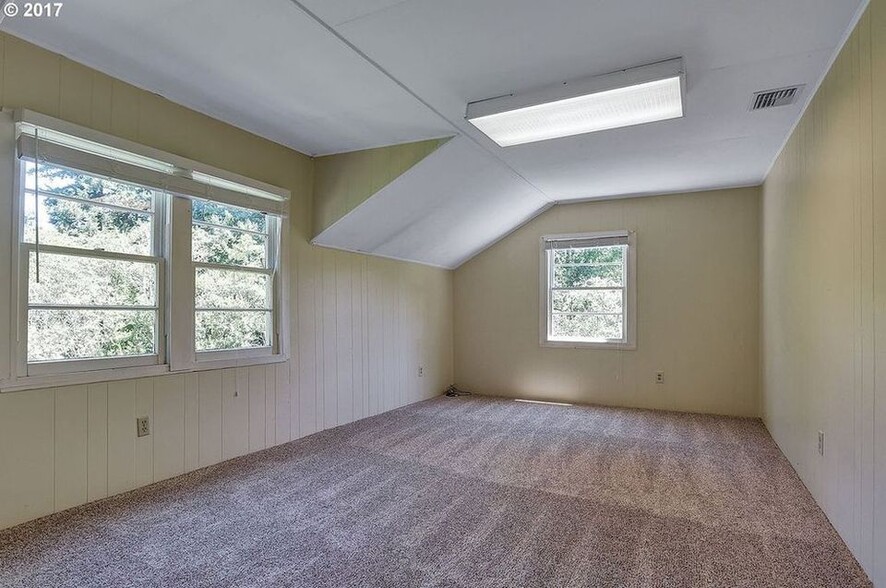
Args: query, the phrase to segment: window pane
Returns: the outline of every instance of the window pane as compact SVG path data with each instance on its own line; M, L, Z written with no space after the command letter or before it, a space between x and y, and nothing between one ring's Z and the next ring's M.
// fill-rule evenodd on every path
M567 249L554 249L554 264L573 263L605 263L622 262L627 245L612 245L610 246L594 247Z
M253 311L238 312L232 311L196 311L196 321L195 338L197 351L225 350L264 347L270 346L270 324L271 312Z
M623 308L622 290L580 290L576 291L553 291L551 299L553 312L576 313L588 312L601 313L621 313Z
M196 268L196 298L195 307L200 308L235 308L268 309L272 307L271 288L271 276L262 273L204 268Z
M612 264L588 265L558 265L554 267L554 287L574 288L579 287L592 287L623 286L623 277L624 265L620 262Z
M100 358L155 354L155 311L127 310L28 310L28 361Z
M78 203L40 195L39 200L40 244L145 255L152 255L152 215L117 211L94 206L87 203ZM30 193L24 196L24 241L32 243L36 242L36 211L34 195Z
M564 314L556 314L551 316L551 338L555 340L577 340L604 341L610 339L619 340L623 338L623 315Z
M212 202L200 200L193 200L192 205L193 221L203 222L230 227L244 229L263 233L267 233L267 218L265 214L257 211L228 206Z
M233 230L198 225L194 225L192 235L192 257L194 261L252 267L266 267L266 256L267 237Z
M131 208L141 211L151 211L153 206L153 190L131 184L94 176L67 168L41 162L39 169L39 185L41 194L49 192L65 196ZM33 159L25 162L25 187L32 192L37 184Z
M123 306L152 306L156 304L157 279L156 265L150 263L71 256L41 252L39 257L40 271L40 282L36 283L36 254L31 251L29 267L29 303L36 304Z

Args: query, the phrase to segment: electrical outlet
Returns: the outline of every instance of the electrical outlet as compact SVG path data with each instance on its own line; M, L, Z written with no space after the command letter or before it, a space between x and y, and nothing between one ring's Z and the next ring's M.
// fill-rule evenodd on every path
M658 384L663 384L664 382L664 373L661 371L655 373L655 382Z
M150 424L149 417L146 416L144 417L137 418L137 436L142 437L150 435Z
M418 377L423 377L423 366L419 366L418 369Z
M825 442L825 435L823 431L818 431L818 453L820 456L824 456Z

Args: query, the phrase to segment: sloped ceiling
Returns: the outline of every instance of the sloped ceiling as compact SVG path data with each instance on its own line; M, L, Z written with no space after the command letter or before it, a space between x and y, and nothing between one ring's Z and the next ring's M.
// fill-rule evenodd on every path
M396 180L408 170L431 154L448 141L448 138L429 140L318 157L314 159L313 216L312 238L316 236L370 198L383 187Z
M449 268L456 267L489 245L491 235L504 235L531 218L548 205L544 195L501 167L491 162L489 154L465 137L456 137L446 143L315 237L315 244L406 260L417 260L427 264Z
M449 267L457 265L554 201L708 189L760 183L864 2L860 0L631 0L299 0L154 0L150 3L96 0L65 4L60 19L5 19L0 28L183 104L309 154L328 154L453 135L459 137L351 212L317 242ZM687 72L686 116L682 119L501 149L462 120L467 102L682 55ZM755 113L747 111L753 91L804 83L808 90L797 105Z

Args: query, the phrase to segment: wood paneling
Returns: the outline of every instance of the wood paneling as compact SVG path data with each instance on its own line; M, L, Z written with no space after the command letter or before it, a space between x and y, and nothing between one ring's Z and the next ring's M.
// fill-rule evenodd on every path
M54 437L55 445L54 453L55 471L55 508L60 509L68 508L86 503L88 494L88 403L87 386L82 385L55 390L54 425L55 433Z
M87 428L87 474L88 492L87 499L91 501L108 497L108 385L103 383L89 385L87 403L88 407Z
M301 370L294 371L295 362L235 368L4 394L0 395L0 499L0 528L131 489L335 426L439 394L451 379L451 334L447 333L452 284L447 271L325 250L321 255L329 271L329 280L309 280L297 290L313 300L332 300L332 304L318 304L300 323L314 326L315 332L296 337ZM152 418L152 435L138 439L135 420L143 415ZM418 378L418 361L424 361L425 377ZM294 382L300 382L306 394L299 394ZM422 345L433 351L420 355ZM435 334L431 341L422 334Z
M185 376L178 374L157 378L154 383L153 410L153 482L179 475L185 471L184 459L185 451Z
M185 471L190 471L199 467L199 383L198 374L194 373L185 374L185 434L184 463Z
M55 392L54 388L25 394L0 395L0 487L0 520L3 526L8 526L48 514L55 510Z
M870 224L873 230L873 258L870 265L872 270L874 321L873 345L875 366L873 389L875 410L873 420L873 445L862 456L862 463L874 465L873 471L867 470L862 482L864 489L863 500L872 502L874 515L869 523L873 528L873 538L874 570L872 575L877 586L886 586L886 263L886 155L886 3L882 0L873 0L870 7L871 43L870 47L871 95L871 147L872 191L873 197ZM865 517L869 514L862 511L861 516Z
M773 437L877 586L886 586L886 480L882 475L886 459L886 415L876 410L886 405L886 381L882 376L886 362L886 268L881 261L886 255L886 114L886 0L873 0L846 43L769 174L763 188L762 257L762 402L765 421ZM817 445L818 430L825 433L825 455L819 455Z
M157 481L441 393L452 382L452 272L310 246L312 159L181 107L0 32L0 100L4 106L29 108L284 187L292 191L290 264L292 360L283 363L3 394L0 402L0 528ZM151 416L152 435L138 439L135 421L139 416ZM424 378L419 379L416 348L427 348ZM384 177L370 174L347 180L358 184ZM394 171L407 163L391 160Z
M136 487L135 466L136 381L117 381L108 383L108 421L107 425L108 437L108 494L111 495L126 491ZM28 396L30 392L25 392L22 396Z
M154 455L153 450L154 434L143 437L135 437L135 487L143 486L152 483L154 479L153 466ZM158 378L142 379L136 381L136 405L135 418L148 417L151 424L155 422L153 406L154 400L154 383Z
M248 407L248 445L249 451L256 451L266 447L266 391L265 366L252 366L247 369L248 391L249 402Z
M248 386L248 368L243 367L224 370L222 377L223 445L223 459L229 459L249 452L249 404L250 398Z
M201 467L212 465L223 460L223 412L222 393L223 371L210 371L199 374L198 379L199 400L198 409L199 437L198 462Z

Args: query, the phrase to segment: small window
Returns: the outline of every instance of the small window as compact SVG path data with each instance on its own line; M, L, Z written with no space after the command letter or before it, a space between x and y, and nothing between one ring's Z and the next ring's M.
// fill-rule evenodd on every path
M198 353L255 350L271 351L274 344L274 288L278 217L261 212L202 200L193 200L192 205L192 257L195 270L195 349Z
M634 250L632 235L627 232L617 232L543 237L542 242L542 326L541 341L543 345L573 347L600 347L633 348L635 339Z
M58 165L22 157L21 174L21 280L26 307L23 329L27 374L91 370L117 366L158 364L161 360L162 307L161 302L162 251L161 224L156 221L164 196L151 189Z

